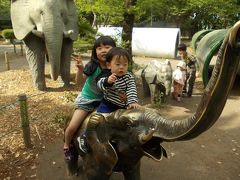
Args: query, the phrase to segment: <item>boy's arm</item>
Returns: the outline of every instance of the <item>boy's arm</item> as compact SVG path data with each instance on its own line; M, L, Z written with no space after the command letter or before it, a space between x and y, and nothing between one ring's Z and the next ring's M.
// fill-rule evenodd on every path
M129 107L129 105L134 103L138 103L137 89L134 77L130 74L130 77L128 82L127 83L127 93L126 91L127 97L127 104Z

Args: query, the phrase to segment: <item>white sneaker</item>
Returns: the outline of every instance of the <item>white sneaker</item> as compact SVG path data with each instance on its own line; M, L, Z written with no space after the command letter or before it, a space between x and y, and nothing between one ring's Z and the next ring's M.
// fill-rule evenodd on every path
M88 149L84 138L81 136L80 135L77 139L77 140L79 143L79 147L82 152L87 153L88 153Z

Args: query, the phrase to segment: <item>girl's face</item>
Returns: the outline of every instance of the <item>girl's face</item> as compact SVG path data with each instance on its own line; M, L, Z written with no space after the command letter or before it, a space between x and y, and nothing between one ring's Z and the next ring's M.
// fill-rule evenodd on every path
M107 66L110 70L111 68L111 73L115 73L117 77L118 75L119 77L125 75L127 73L128 67L128 61L127 57L123 56L119 57L120 56L114 56L111 61L112 62L107 63Z
M100 46L96 48L96 53L99 63L105 67L106 67L106 61L105 63L106 59L106 55L108 52L112 47L111 45L105 45L101 44Z

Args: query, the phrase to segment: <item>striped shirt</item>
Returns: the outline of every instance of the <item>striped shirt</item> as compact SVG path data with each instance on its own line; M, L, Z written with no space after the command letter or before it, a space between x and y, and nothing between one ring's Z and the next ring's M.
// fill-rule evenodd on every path
M104 100L109 102L122 108L126 108L129 104L136 103L138 102L137 91L137 90L134 77L133 76L130 72L127 72L124 76L118 77L117 78L116 82L113 84L109 84L107 81L108 78L111 73L110 70L105 70L105 75L104 75L98 79L100 80L97 81L97 85L102 91L104 95ZM127 100L126 102L121 100L120 95L121 94L126 94L127 98Z

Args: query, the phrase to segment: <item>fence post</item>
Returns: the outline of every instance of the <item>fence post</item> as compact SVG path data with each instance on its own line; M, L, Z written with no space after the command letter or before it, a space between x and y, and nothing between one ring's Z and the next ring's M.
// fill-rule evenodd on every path
M5 62L7 70L10 70L10 66L8 58L8 52L6 51L4 52L5 58Z
M21 125L23 132L23 137L26 149L27 148L28 148L32 147L31 142L30 134L29 119L28 120L27 98L25 94L20 94L19 96L18 94L18 99L20 107L21 119Z

